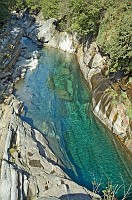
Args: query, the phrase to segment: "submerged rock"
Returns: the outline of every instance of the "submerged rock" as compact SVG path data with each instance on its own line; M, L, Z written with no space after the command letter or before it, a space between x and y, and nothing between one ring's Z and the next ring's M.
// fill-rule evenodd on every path
M55 91L56 92L58 97L66 101L72 101L73 99L69 92L62 89L57 88Z

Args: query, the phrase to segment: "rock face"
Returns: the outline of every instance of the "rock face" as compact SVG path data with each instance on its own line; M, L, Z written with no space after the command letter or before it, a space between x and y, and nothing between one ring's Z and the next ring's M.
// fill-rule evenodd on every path
M77 46L77 41L76 37L71 35L66 32L60 32L56 30L56 25L55 25L57 20L53 18L46 21L41 22L41 25L39 29L38 35L38 39L44 43L44 44L52 47L61 49L62 50L67 52L72 53L76 52Z
M37 50L32 51L27 49L27 47L24 43L24 37L25 35L32 39L33 43L34 41L37 49L37 46L41 46L41 44L37 39L36 32L37 34L37 26L35 22L34 21L33 17L29 17L25 18L21 16L13 15L9 24L6 29L1 31L3 31L0 36L0 52L1 50L0 59L0 102L2 102L5 97L10 95L13 91L13 86L16 82L24 77L27 70L28 69L32 70L36 68L38 64L38 59L40 56ZM17 16L17 20L16 17Z
M93 96L92 100L93 104L93 111L96 116L114 133L119 137L132 153L132 125L131 127L132 122L126 113L128 112L128 109L131 109L130 95L128 94L129 98L127 104L129 104L129 107L126 106L126 101L122 100L121 93L118 98L114 98L119 94L114 90L112 82L108 79L106 75L108 74L108 68L107 57L101 55L99 50L95 42L91 42L89 38L84 42L80 44L76 37L69 34L65 32L61 32L57 31L56 24L56 19L50 19L50 20L43 22L39 30L38 34L38 38L46 45L61 49L70 53L76 53L80 68L83 74L86 81L88 82L90 87L93 92ZM128 92L130 94L130 88Z
M21 121L19 115L22 110L22 102L19 102L13 95L6 99L1 106L0 132L0 150L1 164L0 195L0 200L32 199L36 199L40 200L45 199L58 199L65 196L66 199L75 194L80 198L77 199L82 199L90 200L94 195L97 200L99 196L94 194L86 189L80 186L71 180L70 179L57 164L57 159L48 146L48 142L42 134L38 131L33 129L25 122ZM52 196L52 198L48 197Z
M94 42L89 45L85 44L84 47L82 44L78 49L77 56L79 64L80 64L80 68L86 80L89 84L91 89L93 92L92 100L93 106L93 111L96 116L114 133L117 135L130 151L132 152L132 131L131 122L130 118L126 115L127 109L127 105L125 105L126 101L123 100L121 95L120 95L114 90L113 85L113 84L106 75L108 71L107 57L103 57L100 53L98 48L95 42ZM132 104L131 103L128 98L128 104Z
M14 28L9 28L4 31L0 37L0 53L1 51L0 58L0 101L2 101L5 95L9 95L11 94L13 89L12 86L11 77L13 73L13 67L17 60L20 53L20 40L22 36L22 29L19 27L12 27Z

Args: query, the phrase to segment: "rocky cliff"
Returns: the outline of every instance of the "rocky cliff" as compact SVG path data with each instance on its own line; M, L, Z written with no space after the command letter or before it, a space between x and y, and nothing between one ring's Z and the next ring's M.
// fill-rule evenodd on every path
M0 75L0 101L2 101L5 95L8 94L12 93L12 83L10 80L11 75L12 77L13 71L13 66L16 62L20 53L20 39L22 36L22 31L20 28L16 27L12 28L8 28L8 30L3 30L3 31L0 38Z
M85 42L81 43L78 41L75 35L74 36L65 32L61 32L57 31L56 23L56 19L52 19L45 21L41 21L41 23L38 34L38 39L42 41L46 45L61 49L61 50L66 51L70 53L76 53L80 68L93 93L92 99L93 107L93 112L112 132L116 134L121 141L125 144L128 149L132 152L132 121L131 117L128 112L132 107L131 93L132 83L130 78L125 84L125 88L127 86L129 95L127 97L126 93L121 87L121 83L113 83L107 75L109 70L108 59L106 56L102 56L96 43L92 41L90 37L85 40Z
M44 43L44 44L52 47L61 49L62 50L70 53L74 53L76 51L78 43L76 37L72 35L67 33L68 32L61 32L57 31L56 26L57 19L52 18L46 21L40 21L40 19L38 19L38 22L40 25L38 32L38 39Z
M131 109L131 100L127 97L125 92L120 88L117 82L115 83L111 81L107 75L109 66L108 65L108 61L107 57L101 55L97 46L95 42L93 42L90 44L87 42L86 44L82 45L79 46L77 54L78 61L80 65L80 68L87 82L88 82L93 93L92 97L93 109L94 114L114 133L116 134L121 141L125 144L128 149L132 152L132 120L127 113L128 110ZM126 84L128 87L132 87L132 83L130 79L129 80Z

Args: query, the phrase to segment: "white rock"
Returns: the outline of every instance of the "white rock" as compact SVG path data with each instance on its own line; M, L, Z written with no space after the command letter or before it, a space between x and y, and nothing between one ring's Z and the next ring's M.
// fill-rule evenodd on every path
M46 21L43 21L43 23L41 27L39 29L38 35L38 39L44 42L49 42L53 36L56 31L55 30L55 25L52 23L56 22L56 19L52 18Z
M32 58L29 63L28 66L29 70L31 70L31 71L35 69L38 65L38 59L34 59Z
M12 166L10 167L11 173L11 200L14 200L18 199L18 175L17 170L16 172Z
M7 162L8 161L3 160L2 162L1 173L0 188L0 200L11 200L11 189L12 183L11 179L10 166Z

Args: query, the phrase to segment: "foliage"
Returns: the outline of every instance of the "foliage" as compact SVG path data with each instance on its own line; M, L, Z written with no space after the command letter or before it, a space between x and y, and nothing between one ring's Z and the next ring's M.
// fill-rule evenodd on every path
M126 115L128 116L131 121L132 119L132 105L129 105L126 111Z
M6 19L11 8L16 9L21 9L25 7L29 7L32 13L36 12L37 14L40 9L43 14L44 18L47 19L52 17L58 19L58 27L60 30L64 30L72 33L76 32L80 39L81 38L85 37L90 34L90 35L97 36L97 42L101 50L110 57L111 61L110 71L113 72L120 70L123 70L127 74L131 72L132 66L132 14L131 16L132 10L132 5L130 0L73 0L49 0L51 1L43 0L1 0L0 5L0 23L3 23Z
M15 9L18 7L23 8L23 1L19 0L1 0L0 3L0 27L5 24L6 20L7 20L10 13L10 11L12 8Z
M12 4L11 3L10 8L18 11L22 9L25 9L23 8L27 5L25 5L25 1L23 0L11 0Z
M60 19L60 27L61 29L65 29L68 31L75 32L79 34L77 35L83 36L89 33L95 33L97 32L100 15L100 9L101 7L99 3L100 0L95 1L87 0L52 0L48 2L45 0L41 0L40 2L43 14L46 20L47 19L51 17L52 17Z
M113 0L113 6L108 7L102 20L101 19L101 23L97 40L99 45L103 51L109 55L110 55L111 60L111 64L110 71L114 72L118 70L122 70L126 73L129 73L132 68L132 48L131 50L132 44L132 14L131 16L132 11L132 7L129 0L124 1L124 0L119 1L117 0L114 2Z
M58 9L59 0L50 0L52 1L41 0L40 4L42 9L43 14L45 19L52 18L52 17L57 18L59 17L58 13L59 7Z
M9 1L1 0L0 3L0 26L4 24L4 22L6 19L8 15L8 11Z
M67 17L67 19L69 26L69 30L72 30L72 32L76 32L81 37L86 35L90 33L97 34L98 30L100 15L100 11L101 7L99 3L99 0L95 1L85 0L72 0L70 1L69 2L69 9L70 11Z
M14 148L10 148L9 153L10 151L10 155L13 155L15 153L16 149Z
M131 195L132 182L129 186L129 189L128 187L126 191L126 187L123 178L122 180L122 184L120 185L117 184L117 185L114 184L113 186L112 182L108 179L108 181L107 186L103 189L105 190L99 190L101 189L100 187L102 184L102 178L101 176L100 180L98 180L94 177L96 176L93 176L93 182L92 180L93 188L93 192L98 195L99 193L100 195L100 191L102 193L101 197L98 199L103 200L118 200L117 197L116 197L119 191L119 190L123 190L124 192L122 199L123 200L128 199L126 198L130 196L128 195ZM94 197L91 199L96 200L97 198L95 197L94 199Z

